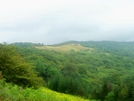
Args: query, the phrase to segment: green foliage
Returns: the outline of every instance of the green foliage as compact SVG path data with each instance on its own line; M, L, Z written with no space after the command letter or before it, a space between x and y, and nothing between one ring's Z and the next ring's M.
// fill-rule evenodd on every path
M49 88L56 91L66 93L77 95L91 99L96 99L102 101L133 101L134 99L134 46L134 42L104 42L106 41L100 42L76 42L72 41L74 42L67 42L62 44L62 45L67 46L67 44L73 44L73 47L74 46L79 44L83 46L85 50L73 51L55 51L50 49L48 50L41 50L33 47L37 45L35 45L24 47L18 45L17 51L19 51L26 61L31 63L35 66L35 70L39 72L39 75L43 77L43 78L46 82L48 87ZM61 46L59 45L55 45L59 47ZM53 48L56 46L52 46ZM91 50L87 49L92 49L92 52Z
M103 101L116 101L115 95L113 91L109 92L105 98L105 100ZM123 100L122 99L122 101L123 101Z
M5 81L4 80L0 80L0 101L88 101L90 100L83 99L79 97L68 95L55 92L50 90L46 88L41 88L34 90L36 89L30 88L23 88L16 85L13 86L13 85L5 83Z
M0 47L0 71L2 71L2 74L5 79L6 79L6 83L7 82L13 83L21 86L32 86L37 87L42 85L43 81L41 77L38 77L37 73L33 70L34 66L29 63L26 62L18 53L13 46L4 44L1 44Z

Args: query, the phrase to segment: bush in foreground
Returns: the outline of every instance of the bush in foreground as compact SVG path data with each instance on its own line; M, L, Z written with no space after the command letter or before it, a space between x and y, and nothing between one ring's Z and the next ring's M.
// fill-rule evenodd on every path
M23 88L16 85L13 86L13 85L7 83L6 84L4 80L0 80L0 101L88 101L90 100L83 99L79 97L68 95L52 91L46 88L41 88L34 90L36 89L31 88L27 88L23 89Z

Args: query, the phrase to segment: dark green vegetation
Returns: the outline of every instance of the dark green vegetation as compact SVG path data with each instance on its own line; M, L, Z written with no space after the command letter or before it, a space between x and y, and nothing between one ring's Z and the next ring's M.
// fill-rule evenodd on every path
M23 43L19 43L11 44L16 47L12 49L12 45L0 45L0 71L2 71L2 76L0 72L0 77L6 78L6 82L12 82L13 84L17 84L21 86L32 86L39 87L45 83L42 82L46 82L45 86L53 90L60 92L67 93L84 97L90 99L94 99L104 101L134 101L134 42L91 42L93 41L87 42L77 42L73 41L71 42L67 42L60 44L54 46L66 45L70 44L81 45L87 48L77 51L73 50L67 51L59 51L47 49L41 50L34 47L45 47L41 44ZM44 81L40 78L43 77Z

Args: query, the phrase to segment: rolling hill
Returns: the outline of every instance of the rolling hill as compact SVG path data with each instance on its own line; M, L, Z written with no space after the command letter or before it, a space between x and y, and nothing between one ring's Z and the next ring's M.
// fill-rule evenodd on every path
M69 51L76 51L87 50L91 51L94 49L92 48L85 47L80 44L76 44L72 43L70 44L61 45L55 46L57 45L53 45L49 46L51 45L47 46L36 46L36 48L41 49L52 50L64 52Z

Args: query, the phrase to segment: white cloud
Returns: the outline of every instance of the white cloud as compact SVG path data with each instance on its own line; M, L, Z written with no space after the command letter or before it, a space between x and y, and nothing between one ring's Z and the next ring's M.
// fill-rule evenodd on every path
M7 42L24 41L39 42L48 44L62 42L62 41L73 40L110 40L123 41L130 40L134 39L134 34L133 36L134 30L134 13L133 15L134 7L134 1L132 0L97 0L67 0L69 1L61 0L25 0L21 1L17 0L3 0L0 4L0 42L7 41Z

